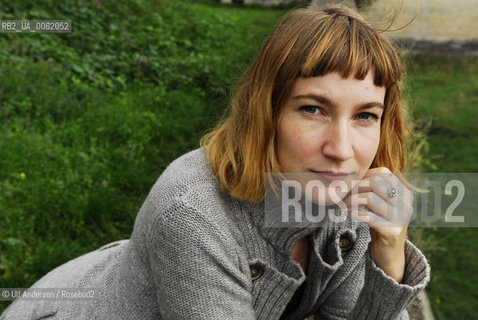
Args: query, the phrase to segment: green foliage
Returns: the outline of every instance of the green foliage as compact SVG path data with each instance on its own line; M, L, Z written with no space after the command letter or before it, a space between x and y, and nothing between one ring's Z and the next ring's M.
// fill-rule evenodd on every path
M0 34L0 239L0 287L27 287L56 266L111 241L129 237L135 217L150 188L165 167L178 156L196 147L200 136L211 127L224 111L231 88L267 34L286 10L221 5L216 2L137 0L46 1L20 0L3 3L1 19L70 19L74 32L66 34ZM418 58L410 62L410 95L416 119L434 118L429 136L420 140L421 151L417 155L416 167L423 170L476 171L476 136L475 112L478 62L472 59L436 59ZM476 270L476 230L466 230L455 236L442 236L447 230L411 231L411 238L425 248L434 270L429 293L438 319L449 319L474 314L469 305L477 298L468 270ZM448 286L468 288L470 292L448 294ZM9 303L1 302L0 313ZM440 233L439 242L432 236Z
M199 138L224 112L231 86L277 19L286 11L239 8L180 2L143 0L113 1L25 1L7 2L2 8L3 19L68 19L72 21L72 34L0 34L0 185L0 287L27 287L56 266L107 243L130 236L135 217L150 188L165 167L178 156L197 147ZM0 313L9 303L0 302Z
M212 15L205 16L192 9L194 6L180 2L126 1L119 5L113 1L105 1L98 4L93 1L81 2L69 0L51 4L38 5L28 1L10 3L3 10L4 18L45 19L68 19L72 21L72 33L52 35L48 34L21 34L22 40L18 39L19 34L3 34L0 40L3 49L0 58L1 65L15 64L27 57L34 61L50 61L65 74L62 78L75 86L85 83L106 92L112 92L123 89L129 84L136 82L160 85L174 89L196 86L216 95L225 94L218 84L222 81L224 69L231 66L229 57L216 54L225 49L237 24L226 16Z
M477 172L478 128L476 124L477 113L476 104L478 100L478 59L462 57L436 57L416 56L409 60L409 98L412 105L414 118L421 126L422 131L427 133L425 149L419 154L419 158L434 165L426 168L426 171L449 172ZM474 303L478 298L477 290L478 276L478 249L477 236L478 228L429 228L425 229L409 229L410 239L424 250L432 269L431 280L427 290L436 320L447 319L476 319L476 309Z

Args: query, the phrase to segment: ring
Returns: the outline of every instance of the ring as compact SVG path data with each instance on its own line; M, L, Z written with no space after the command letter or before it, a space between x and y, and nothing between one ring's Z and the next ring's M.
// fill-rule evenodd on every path
M387 191L388 197L391 198L396 197L398 193L398 192L397 188L393 187L389 187Z

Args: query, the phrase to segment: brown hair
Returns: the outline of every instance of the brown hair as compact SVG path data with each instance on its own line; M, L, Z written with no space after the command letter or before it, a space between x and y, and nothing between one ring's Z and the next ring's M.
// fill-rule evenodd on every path
M295 80L301 77L309 77L322 76L335 71L345 78L352 76L362 80L373 66L375 86L386 86L385 107L381 125L381 135L378 150L371 167L386 167L396 174L404 170L407 160L407 134L412 132L407 119L407 114L401 104L401 92L399 82L402 75L402 69L400 59L394 47L359 15L349 8L338 6L334 6L320 10L315 8L297 9L287 14L277 26L238 83L233 93L228 113L212 131L203 136L200 143L205 149L210 164L223 189L233 196L240 199L255 202L263 200L265 195L264 176L265 172L281 172L275 153L276 134L281 107L290 93Z

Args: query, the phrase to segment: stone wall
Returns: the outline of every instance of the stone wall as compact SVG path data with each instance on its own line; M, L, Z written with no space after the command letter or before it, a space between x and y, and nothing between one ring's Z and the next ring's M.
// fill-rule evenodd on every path
M382 28L388 27L394 15L398 13L390 29L401 29L394 32L388 32L387 36L394 38L408 38L418 40L447 42L445 41L478 41L478 0L462 0L458 1L442 0L220 0L226 3L262 4L266 6L271 5L295 3L309 3L316 5L339 3L355 8L357 4L364 4L360 11L373 24Z
M352 0L311 0L310 3L311 5L316 6L320 6L326 4L339 4L343 5L356 9L356 1Z
M309 0L221 0L222 3L230 3L251 4L259 4L265 6L270 6L275 5L286 4L297 3L297 4L302 3L306 4L309 3Z
M382 25L386 25L388 20L393 16L393 13L399 11L396 21L392 25L392 29L400 28L406 26L401 30L389 34L392 38L412 38L418 40L445 41L461 41L478 40L478 0L462 0L458 1L442 0L373 0L370 5L364 8L362 12L368 19Z
M462 0L458 1L440 0L372 0L370 5L362 8L361 13L375 26L382 29L390 27L390 31L383 34L388 37L412 53L465 55L470 56L478 56L478 0ZM396 15L395 20L391 19Z

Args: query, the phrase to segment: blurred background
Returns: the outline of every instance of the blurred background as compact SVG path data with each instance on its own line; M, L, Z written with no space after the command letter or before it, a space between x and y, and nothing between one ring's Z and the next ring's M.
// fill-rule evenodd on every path
M217 121L226 108L232 87L279 19L296 5L307 5L308 1L221 1L111 0L64 1L0 0L0 20L68 19L72 21L72 32L62 34L0 33L0 288L26 288L58 265L112 241L129 238L137 212L153 184L167 165L180 155L197 147L200 136ZM410 1L359 0L355 1L338 1L357 9L379 28L399 31L383 33L402 47L407 74L404 84L407 102L419 130L425 133L419 140L419 149L414 170L426 172L478 172L478 44L478 0L446 1L442 0ZM432 266L432 279L426 290L436 319L478 319L478 230L471 228L410 228L410 238L424 253ZM0 301L0 313L10 303Z

